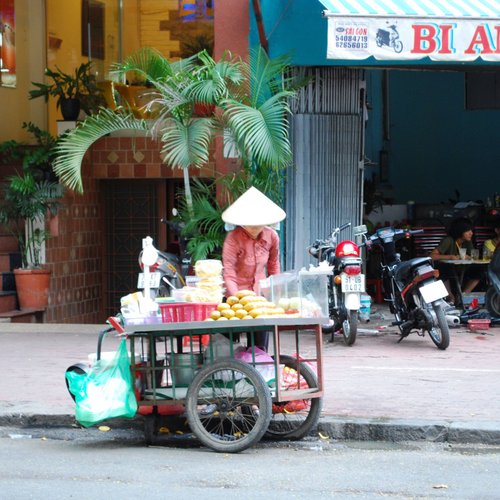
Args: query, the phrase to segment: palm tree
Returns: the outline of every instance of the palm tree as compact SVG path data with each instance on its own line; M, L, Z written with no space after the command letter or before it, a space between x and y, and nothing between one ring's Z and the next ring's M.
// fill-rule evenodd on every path
M258 47L251 52L250 64L226 54L217 62L204 50L195 56L175 62L170 62L157 51L151 48L140 49L122 63L113 65L112 71L121 76L132 71L141 75L151 86L149 109L156 111L156 119L148 121L135 118L125 107L116 112L103 109L96 115L90 116L79 126L62 139L58 145L54 169L62 182L72 189L82 192L81 165L84 154L93 143L101 137L111 132L123 130L145 131L161 139L164 162L174 168L182 168L184 173L185 193L187 206L192 211L192 200L188 171L189 167L202 167L209 160L209 145L218 134L229 136L238 150L244 168L250 171L256 168L273 171L282 171L291 159L291 149L288 137L288 100L295 95L292 80L283 76L288 60L284 57L271 60L262 48ZM196 103L215 106L215 111L212 116L197 118L194 113Z

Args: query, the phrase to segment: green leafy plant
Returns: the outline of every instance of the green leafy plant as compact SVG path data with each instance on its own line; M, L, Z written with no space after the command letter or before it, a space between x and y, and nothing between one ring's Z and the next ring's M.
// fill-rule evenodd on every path
M0 158L2 163L15 162L20 162L24 171L30 170L35 179L47 178L45 179L55 180L55 175L52 169L52 162L54 158L54 154L58 139L47 131L41 129L31 122L24 122L22 128L28 131L33 137L35 141L33 145L14 140L8 140L0 143Z
M95 76L92 72L92 62L82 64L76 68L73 74L65 73L56 66L55 70L45 69L45 75L48 83L31 82L37 88L29 92L29 98L32 99L43 97L47 103L49 96L55 97L58 109L64 100L76 99L80 101L81 108L89 115L96 112L105 102Z
M3 189L3 200L0 205L0 221L17 238L22 260L22 268L40 268L42 264L41 259L41 246L49 236L49 232L44 229L46 213L56 214L61 205L58 200L63 196L63 190L60 184L46 180L37 180L29 170L6 178L7 182Z
M138 119L122 108L118 113L103 109L96 115L89 117L60 141L57 147L57 157L54 167L62 182L72 189L82 192L81 166L84 155L93 142L111 132L125 130L142 130L160 139L163 161L172 168L182 168L184 180L184 213L182 218L188 224L183 233L198 244L207 255L215 251L223 235L220 213L222 208L253 184L276 201L281 201L283 172L293 157L288 135L289 100L295 96L295 90L306 82L287 76L288 57L270 58L260 46L252 50L250 61L246 62L227 53L216 61L205 51L181 61L170 62L157 51L146 47L133 54L122 63L113 65L112 70L122 78L129 72L139 73L151 86L151 97L148 106L155 110L155 119L146 121ZM196 194L196 201L191 191L189 168L202 168L209 161L212 144L216 136L230 140L240 158L243 173L216 181L221 184L222 201L219 206L213 194L201 191ZM195 110L199 102L214 107L214 113L204 117L196 117ZM197 244L190 243L191 250Z

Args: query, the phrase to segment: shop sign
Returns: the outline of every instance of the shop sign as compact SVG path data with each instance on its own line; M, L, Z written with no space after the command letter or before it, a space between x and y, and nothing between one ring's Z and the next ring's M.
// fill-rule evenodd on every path
M361 60L372 56L378 60L417 60L427 57L434 61L472 61L478 58L488 61L500 61L500 20L416 18L358 17L328 17L328 59Z

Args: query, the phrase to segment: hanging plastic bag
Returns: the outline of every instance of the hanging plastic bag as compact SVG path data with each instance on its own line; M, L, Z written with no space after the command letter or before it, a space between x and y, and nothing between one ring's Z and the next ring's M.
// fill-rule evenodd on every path
M130 362L126 345L126 340L122 339L114 358L110 361L98 360L88 373L67 372L66 376L70 391L75 397L76 408L75 415L77 421L84 427L89 427L107 419L120 417L125 418L133 418L138 410L130 368Z
M251 364L256 363L267 363L265 364L255 364L256 370L260 372L266 383L268 383L275 379L275 374L274 359L269 354L258 347L254 347L254 352L250 346L247 350L240 351L235 353L235 359Z

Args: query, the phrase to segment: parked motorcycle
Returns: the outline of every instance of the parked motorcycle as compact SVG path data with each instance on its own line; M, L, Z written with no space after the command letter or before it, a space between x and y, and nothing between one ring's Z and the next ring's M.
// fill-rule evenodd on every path
M494 253L488 267L488 274L490 285L486 291L485 302L486 307L491 316L500 318L500 247L498 247Z
M151 293L151 298L172 296L172 289L181 288L185 283L182 276L178 256L169 252L163 252L158 250L158 256L154 265L150 267L149 282L149 286ZM138 281L137 288L141 289L145 288L145 272L140 272L138 276ZM143 251L141 251L138 258L140 268L143 270L142 255Z
M389 304L391 312L396 316L393 324L399 327L401 336L399 342L415 330L423 337L427 331L436 346L444 351L449 345L450 340L449 329L445 313L445 303L443 299L448 293L442 281L438 279L439 272L433 268L431 259L427 257L422 257L401 261L400 255L396 251L396 241L423 231L421 230L407 230L386 227L376 230L376 233L366 238L367 249L376 244L382 248L382 264L381 273L383 282L384 298Z
M357 333L358 313L360 306L360 296L365 290L365 277L362 272L360 250L357 244L348 240L337 243L338 234L343 230L351 226L350 222L334 229L330 236L324 240L317 240L307 248L309 254L317 259L319 263L326 262L332 269L328 282L329 316L333 322L331 337L332 342L336 331L341 330L345 344L350 346L355 343Z
M403 44L399 38L399 34L395 25L390 25L388 30L378 29L376 35L376 42L377 46L381 47L384 45L391 47L396 53L400 53L403 48Z
M191 263L191 258L187 251L187 240L182 234L184 223L178 220L170 220L161 218L161 222L165 224L172 230L179 240L179 255L169 252L158 251L158 257L156 262L150 269L150 286L152 298L159 297L167 297L172 295L172 289L182 288L185 284L185 277L189 274ZM138 279L138 289L144 289L144 273L140 272ZM142 257L142 250L138 257L140 269L143 270ZM171 213L175 218L178 214L178 210L174 208Z

